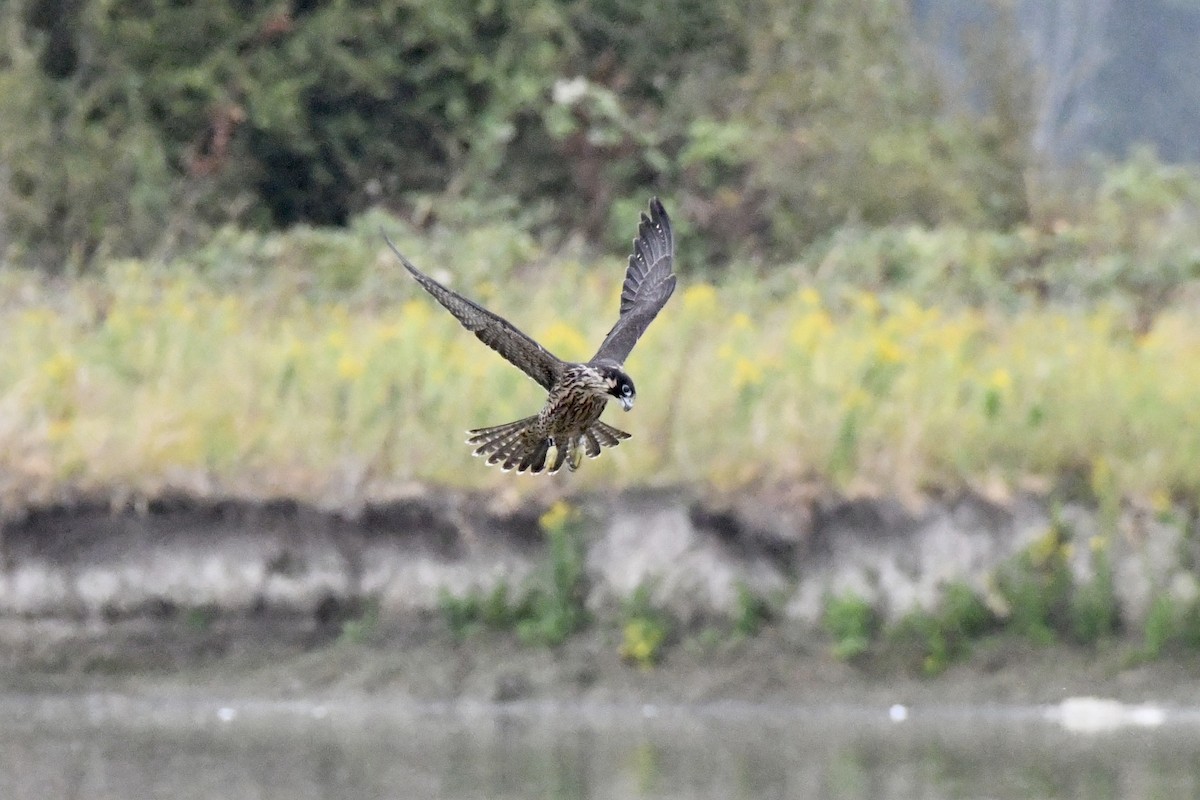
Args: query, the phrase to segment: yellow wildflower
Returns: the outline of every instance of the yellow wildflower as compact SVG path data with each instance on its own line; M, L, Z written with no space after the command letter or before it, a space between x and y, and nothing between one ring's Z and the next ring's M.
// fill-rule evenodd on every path
M733 384L736 389L740 390L748 387L760 385L764 378L763 369L761 364L748 358L743 357L738 359L734 367Z
M196 318L196 298L190 297L187 285L180 282L170 285L165 293L164 304L168 316L178 322L190 323Z
M626 624L623 631L623 640L618 653L623 659L637 664L644 669L650 668L659 657L665 636L665 628L643 618L635 618Z
M539 524L544 532L559 530L575 518L576 512L567 501L560 499L554 502L547 511L543 513L539 519Z
M104 321L104 325L105 329L122 338L132 332L134 325L127 310L122 305L114 308L109 312Z
M717 307L717 294L715 289L712 285L704 283L699 283L689 286L683 293L683 307L689 312L697 314L708 314L714 312Z
M335 303L330 310L330 316L333 322L342 326L346 325L350 322L351 316L348 307L343 303Z
M825 311L814 311L803 316L793 324L791 332L791 339L794 344L800 347L808 347L832 333L834 328L832 320Z
M537 338L548 350L566 358L570 358L572 354L581 354L588 350L588 341L582 334L568 323L557 321L547 328Z
M414 298L406 302L401 308L401 317L419 327L423 325L428 321L430 314L430 310L428 305L428 301Z
M25 310L18 315L18 327L47 328L57 321L58 317L54 312L47 308L38 307Z
M988 379L988 387L998 392L1004 392L1009 390L1012 386L1012 380L1011 373L1006 368L1000 367L993 370Z
M238 297L233 295L225 295L217 305L216 313L221 322L221 330L225 333L237 333L242 330L243 319L246 314L244 305Z
M340 378L345 381L352 381L362 376L365 370L365 365L364 361L361 357L348 353L343 353L339 358L337 364L337 373Z
M77 360L69 353L60 351L45 361L42 366L43 373L52 381L56 383L63 383L74 377L78 364Z
M376 337L379 342L384 343L392 342L401 339L402 329L400 323L392 321L381 324L376 330Z
M1151 509L1157 514L1164 514L1172 509L1172 501L1170 493L1165 490L1160 488L1152 492L1150 496L1150 501Z
M845 404L848 409L853 410L864 407L869 403L871 396L866 390L861 387L855 387L849 391L845 397Z
M50 421L47 426L46 436L49 441L53 443L57 443L66 439L72 431L73 423L70 418L57 418Z
M338 350L343 349L347 343L347 336L345 331L341 329L334 329L326 337L327 344L332 348Z
M1098 497L1103 497L1110 489L1114 482L1114 473L1112 465L1105 456L1099 455L1093 460L1090 484L1093 492Z
M880 308L880 302L874 293L864 291L855 293L852 297L852 301L859 311L869 316L873 316L879 312Z
M891 339L886 337L880 339L876 345L876 355L879 361L885 364L897 364L904 360L905 356L905 351L898 343Z
M1060 540L1058 531L1051 527L1029 545L1027 552L1032 563L1038 567L1042 567L1052 559L1065 557L1063 544Z
M296 362L303 360L306 354L306 350L304 342L290 334L284 339L281 349L281 356L285 361Z

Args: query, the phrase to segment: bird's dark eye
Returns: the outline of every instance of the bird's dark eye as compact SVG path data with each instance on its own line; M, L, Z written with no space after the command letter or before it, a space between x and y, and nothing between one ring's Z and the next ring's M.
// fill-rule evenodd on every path
M626 383L621 389L622 395L627 397L632 395L632 387Z

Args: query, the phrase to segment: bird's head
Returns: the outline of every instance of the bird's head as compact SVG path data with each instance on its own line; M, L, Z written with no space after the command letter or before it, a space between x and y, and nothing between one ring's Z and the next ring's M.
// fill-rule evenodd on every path
M629 411L633 406L636 395L636 390L630 377L616 363L598 365L598 370L603 380L606 394L616 398L621 404L625 411Z

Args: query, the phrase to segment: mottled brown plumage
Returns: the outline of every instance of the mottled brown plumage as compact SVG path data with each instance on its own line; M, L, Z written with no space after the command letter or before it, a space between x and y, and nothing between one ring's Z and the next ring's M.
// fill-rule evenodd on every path
M631 435L598 421L609 397L616 397L627 412L632 406L637 392L621 364L674 291L676 278L673 272L673 237L667 213L657 198L651 199L649 216L643 211L622 291L619 317L591 361L580 363L563 361L501 317L434 280L413 266L388 239L387 244L417 281L469 331L548 390L548 399L538 414L502 425L472 430L468 443L476 447L474 453L507 470L538 473L546 469L550 447L556 449L548 471L554 474L566 463L570 470L576 470L584 455L597 458L603 447L613 447Z

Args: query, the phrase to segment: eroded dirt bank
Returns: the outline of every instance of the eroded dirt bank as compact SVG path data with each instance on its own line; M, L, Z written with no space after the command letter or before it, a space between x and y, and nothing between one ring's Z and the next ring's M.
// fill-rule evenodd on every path
M1166 591L1185 600L1195 589L1188 524L1127 509L1107 533L1094 510L1070 503L1054 510L1034 496L997 503L969 495L906 506L891 500L848 500L821 493L772 494L742 499L699 499L682 490L578 497L590 627L557 648L524 646L511 633L486 632L456 639L441 616L440 598L525 582L547 559L541 505L452 492L423 492L347 514L329 513L289 501L265 503L164 498L132 510L85 503L25 510L4 523L0 601L3 676L10 687L191 687L282 696L323 691L386 692L422 700L556 698L694 700L787 698L807 701L914 702L925 700L1042 702L1077 693L1200 703L1200 669L1184 658L1134 666L1121 645L1034 647L1013 638L986 641L937 679L917 678L887 662L845 663L832 657L818 623L826 596L855 592L890 619L935 603L944 584L962 581L985 592L998 567L1045 536L1051 525L1069 534L1071 570L1087 580L1098 541L1110 557L1122 630L1137 631L1154 597ZM629 666L619 657L621 606L641 586L649 587L649 601L677 622L662 663L650 670ZM771 598L775 619L756 636L731 635L728 623L746 593ZM346 631L370 608L370 622Z

